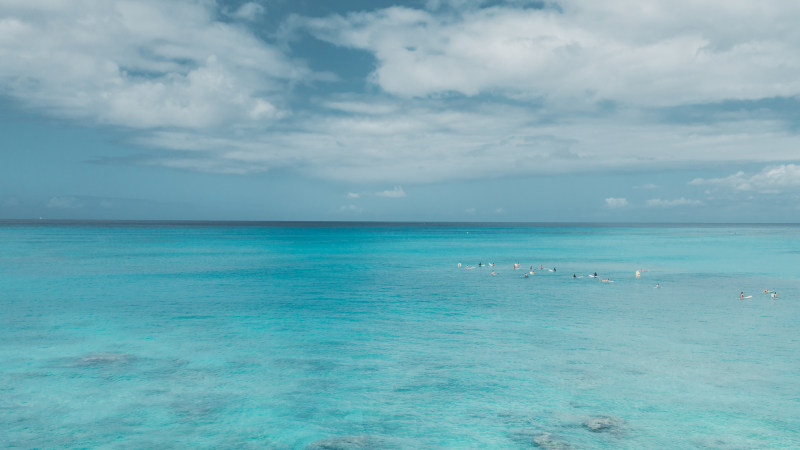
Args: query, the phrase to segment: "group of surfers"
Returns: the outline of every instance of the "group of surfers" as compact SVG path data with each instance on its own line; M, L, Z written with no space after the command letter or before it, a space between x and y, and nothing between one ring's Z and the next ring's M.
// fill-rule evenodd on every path
M523 278L527 278L532 275L536 275L534 268L531 264L528 271L524 272L522 276ZM493 263L485 264L481 262L476 267L489 267L493 268L497 266ZM557 272L556 267L546 269L540 264L539 270L542 271L546 270L550 272ZM517 270L521 267L521 263L513 263L513 270ZM613 283L614 281L608 278L599 280L602 282ZM595 272L588 276L591 278L598 278L597 272ZM465 269L474 269L475 267L466 264ZM495 270L491 270L491 276L496 276L497 274ZM577 274L573 273L573 278L583 278L583 276L577 276ZM637 269L635 277L640 278L640 273ZM462 263L458 263L458 268L462 267ZM659 285L655 286L659 288Z
M497 273L494 269L497 266L493 263L485 264L480 261L477 267L492 267L491 275L496 277ZM772 291L768 289L764 289L762 292L769 295L772 299L777 299L778 295L776 291ZM536 275L534 268L531 264L529 271L524 272L522 276L523 278L527 278L532 275ZM542 271L546 270L550 272L557 272L557 270L554 266L552 269L544 269L543 265L540 264L539 270ZM740 300L748 299L752 298L753 295L745 296L743 290L740 294ZM641 278L641 272L647 272L646 268L641 270L637 270L635 274L636 278ZM513 270L517 270L521 268L521 263L513 263ZM599 280L602 282L613 283L614 281L608 278ZM591 278L598 278L597 272L587 276ZM584 278L583 276L579 276L575 273L573 273L573 278ZM473 269L476 268L466 264L465 269ZM659 288L661 283L657 283L654 288ZM458 268L462 268L462 264L458 262Z
M761 292L768 295L773 299L777 299L778 295L776 291L770 291L769 289L765 289ZM746 296L745 296L743 291L741 292L740 293L740 300L742 300L752 298L752 295Z

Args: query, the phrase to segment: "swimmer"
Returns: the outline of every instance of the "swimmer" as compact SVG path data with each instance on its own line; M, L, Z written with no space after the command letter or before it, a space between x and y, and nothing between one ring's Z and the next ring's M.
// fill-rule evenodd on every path
M594 272L593 277L597 277L598 276L596 272Z
M744 295L743 292L744 291L740 292L740 300L743 300L744 299Z
M766 293L770 293L769 289L765 289L761 292Z
M540 270L543 270L543 267L540 263Z
M460 263L458 263L458 268L461 268L462 266L462 264Z
M492 269L491 274L492 276L496 276L497 275L495 271L493 270Z
M485 265L481 262L479 262L478 267L482 267Z
M529 275L535 275L535 273L532 269L529 273L531 274Z
M577 278L577 277L575 273L573 273L573 278Z
M772 292L771 296L773 299L777 299L778 295L776 291L774 292Z
M555 272L556 272L556 268L554 267L552 271Z
M527 274L526 272L524 275L524 278L528 278L529 276L528 272Z
M657 283L655 286L655 288L660 288L660 283Z

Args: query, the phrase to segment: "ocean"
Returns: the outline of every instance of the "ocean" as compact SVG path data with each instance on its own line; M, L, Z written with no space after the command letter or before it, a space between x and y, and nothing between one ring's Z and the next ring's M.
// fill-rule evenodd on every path
M0 446L20 448L259 448L282 449L451 448L708 448L713 449L800 448L800 225L453 224L325 223L11 222L0 222Z

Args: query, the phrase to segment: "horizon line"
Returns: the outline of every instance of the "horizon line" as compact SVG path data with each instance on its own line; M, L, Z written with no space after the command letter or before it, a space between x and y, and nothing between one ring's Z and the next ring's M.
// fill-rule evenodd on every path
M222 225L239 226L270 226L274 227L300 225L324 227L325 225L366 227L373 226L418 226L422 225L437 226L509 226L513 227L532 226L798 226L799 222L678 222L594 221L433 221L417 220L413 221L369 220L352 221L336 220L243 220L231 219L220 220L198 219L56 219L31 218L26 219L0 219L0 226L13 225L165 225L204 226Z

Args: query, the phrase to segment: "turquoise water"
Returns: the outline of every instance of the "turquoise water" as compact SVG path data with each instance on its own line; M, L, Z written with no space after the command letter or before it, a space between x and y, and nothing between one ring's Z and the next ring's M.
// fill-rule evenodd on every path
M487 225L263 226L147 224L5 224L0 230L0 446L28 448L98 447L117 448L535 448L800 448L800 226L507 226ZM528 279L512 266L537 267ZM466 269L479 263L495 263L496 277L488 267ZM612 284L584 276L596 272ZM778 291L777 300L761 292L765 289ZM754 297L741 302L739 292Z

